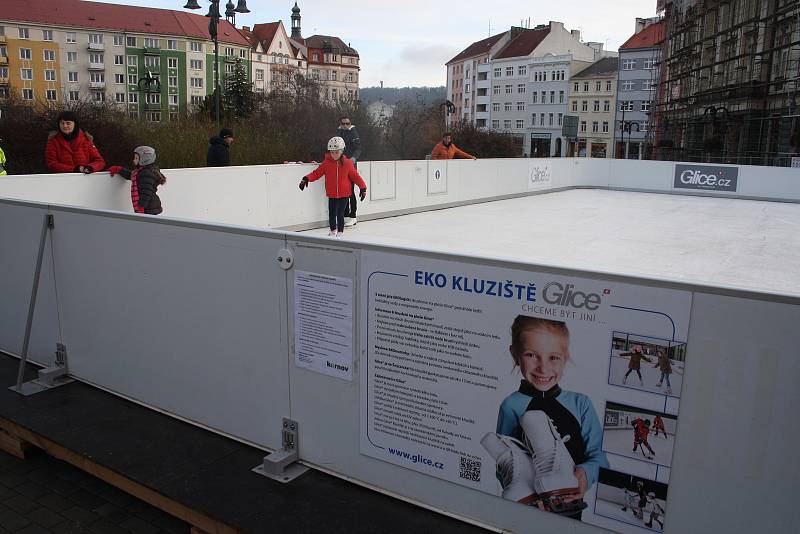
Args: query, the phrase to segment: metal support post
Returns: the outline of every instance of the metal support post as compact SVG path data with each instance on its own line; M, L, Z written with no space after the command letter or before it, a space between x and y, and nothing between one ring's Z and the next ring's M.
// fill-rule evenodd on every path
M299 458L298 449L299 441L298 423L288 418L283 418L282 427L282 449L274 452L264 457L263 463L253 469L253 472L263 475L283 483L290 482L306 472L309 468L298 463Z

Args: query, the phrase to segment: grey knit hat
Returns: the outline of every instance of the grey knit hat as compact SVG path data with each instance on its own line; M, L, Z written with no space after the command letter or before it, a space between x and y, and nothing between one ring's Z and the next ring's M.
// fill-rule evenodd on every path
M154 148L147 146L139 146L134 149L134 153L139 154L139 165L144 166L154 163L156 160L156 153Z

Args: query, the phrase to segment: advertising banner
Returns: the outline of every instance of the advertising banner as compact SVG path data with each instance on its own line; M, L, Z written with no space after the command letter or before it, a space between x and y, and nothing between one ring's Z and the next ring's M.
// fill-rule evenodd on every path
M362 299L361 453L536 509L562 515L621 532L661 530L665 522L667 493L686 353L686 339L692 298L689 292L523 270L516 270L378 252L363 252L360 294Z
M704 165L676 164L674 178L674 188L679 189L688 189L714 191L736 192L738 184L738 167L728 167Z
M533 190L548 189L553 185L552 172L550 164L534 161L529 162L529 171L528 190Z

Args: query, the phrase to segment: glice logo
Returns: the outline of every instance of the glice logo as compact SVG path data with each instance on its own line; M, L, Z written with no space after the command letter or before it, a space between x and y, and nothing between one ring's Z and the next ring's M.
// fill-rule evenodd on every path
M696 189L716 191L725 191L736 192L738 184L738 167L723 167L713 166L676 164L675 169L674 184L674 188L692 189Z
M601 295L597 293L587 293L582 291L576 290L574 284L569 284L563 285L557 282L550 282L544 287L542 295L545 302L551 304L576 308L585 308L593 311L598 309L601 303Z
M532 165L530 168L529 179L529 187L533 187L550 184L552 180L551 173L548 166L541 167Z

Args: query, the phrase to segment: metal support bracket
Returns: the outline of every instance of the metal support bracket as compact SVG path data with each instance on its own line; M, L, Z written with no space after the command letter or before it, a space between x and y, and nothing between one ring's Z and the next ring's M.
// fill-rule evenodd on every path
M280 267L284 270L290 269L293 265L293 254L291 250L286 248L281 248L278 252L276 259Z
M264 457L263 462L251 471L278 481L284 483L290 482L306 472L309 468L298 463L299 458L298 453L298 443L299 435L297 422L287 418L283 418L282 427L282 449L274 452Z
M28 396L73 382L73 379L68 376L68 365L66 345L61 343L57 343L56 354L54 365L39 370L37 379L12 386L8 388L24 396Z

